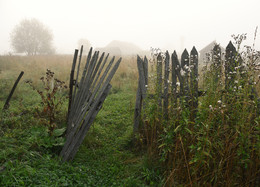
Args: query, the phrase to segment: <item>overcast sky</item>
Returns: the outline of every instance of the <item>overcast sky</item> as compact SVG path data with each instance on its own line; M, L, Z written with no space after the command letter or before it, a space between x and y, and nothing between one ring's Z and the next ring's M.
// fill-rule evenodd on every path
M54 44L58 53L72 53L77 46L78 39L85 38L89 40L94 47L103 47L113 40L120 40L134 43L143 49L148 50L152 47L181 51L185 46L189 51L194 44L198 50L214 40L225 47L233 34L248 33L248 40L247 44L252 44L256 26L260 26L260 0L0 0L0 54L4 54L12 50L10 44L10 33L15 26L23 19L30 18L36 18L52 30L54 37ZM260 51L260 27L257 34L256 48Z

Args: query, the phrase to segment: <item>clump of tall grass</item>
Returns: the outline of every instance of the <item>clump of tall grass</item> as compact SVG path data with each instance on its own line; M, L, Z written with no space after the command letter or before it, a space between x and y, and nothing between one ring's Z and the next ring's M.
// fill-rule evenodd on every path
M150 94L153 93L154 97L146 99L142 120L142 126L139 132L139 137L141 141L147 148L149 156L160 161L165 171L165 186L183 185L208 186L237 186L241 185L248 186L255 186L259 185L260 167L260 138L259 134L260 112L260 102L257 90L259 79L259 52L254 49L255 46L242 48L242 43L246 38L246 34L233 36L236 47L236 52L227 47L226 53L212 53L212 57L208 63L209 67L203 74L203 90L206 94L199 98L199 106L197 111L195 120L191 119L190 110L184 105L171 102L169 109L168 119L164 118L162 111L158 102L158 94L155 94L156 89L150 89ZM150 88L158 86L159 85L150 85L157 82L149 80L148 93ZM184 102L185 98L178 98ZM154 78L155 74L149 78ZM222 55L225 55L225 61Z

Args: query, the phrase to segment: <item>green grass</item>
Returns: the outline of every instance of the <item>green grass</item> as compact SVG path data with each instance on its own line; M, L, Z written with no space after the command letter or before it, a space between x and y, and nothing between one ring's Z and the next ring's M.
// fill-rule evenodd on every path
M61 149L60 142L55 137L51 138L48 136L47 127L43 126L42 119L38 118L36 107L40 108L40 97L28 85L21 81L11 101L9 110L0 112L0 138L0 186L33 186L37 185L42 186L155 186L162 185L162 177L146 156L146 152L136 148L132 140L134 103L135 103L135 92L130 84L126 84L127 80L123 78L120 87L114 87L105 102L95 121L87 135L76 156L73 162L63 163L58 155ZM2 108L15 78L9 81L0 79L2 89L0 96L0 108ZM59 128L65 126L67 103L63 103L62 110L58 117L57 121Z

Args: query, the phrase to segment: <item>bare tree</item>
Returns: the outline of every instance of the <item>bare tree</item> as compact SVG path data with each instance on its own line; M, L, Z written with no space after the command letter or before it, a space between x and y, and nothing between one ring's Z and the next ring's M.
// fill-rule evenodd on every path
M28 55L47 54L51 54L55 52L55 50L52 45L53 37L53 36L50 30L44 25L39 21L36 19L24 19L15 27L11 34L11 44L15 51L16 52L21 53L25 53Z

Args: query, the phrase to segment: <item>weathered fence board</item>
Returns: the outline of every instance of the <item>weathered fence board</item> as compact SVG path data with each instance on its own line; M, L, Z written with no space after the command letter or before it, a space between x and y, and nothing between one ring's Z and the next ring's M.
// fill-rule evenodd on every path
M14 84L8 97L4 105L3 110L5 110L9 108L9 103L14 92L18 84L24 73L22 70Z
M107 66L106 65L108 58L108 54L104 60L105 52L99 58L99 52L95 52L92 56L92 47L89 51L80 82L78 84L78 75L80 68L80 64L83 47L81 47L78 68L77 73L76 80L73 80L74 75L74 71L76 64L78 51L75 52L72 68L73 70L71 74L72 79L74 83L74 89L71 101L70 109L68 115L68 124L66 134L66 141L60 154L64 162L65 161L72 160L76 154L88 131L96 116L101 108L104 101L108 94L111 87L110 82L118 68L121 61L121 57L115 64L115 57L112 58ZM105 65L106 67L104 71Z
M162 95L162 66L163 60L162 53L159 53L158 57L157 58L157 81L156 90L156 94L158 94L158 109L161 113L162 109L162 99L161 101Z
M191 51L190 58L190 71L191 69L190 76L190 85L191 101L190 105L191 117L191 121L194 121L196 116L198 104L198 53L195 47L193 47Z
M139 127L139 123L141 118L140 113L141 115L141 111L145 104L144 105L144 100L146 96L148 84L148 61L146 57L145 57L143 61L138 55L137 58L137 62L139 77L137 92L136 97L136 103L134 117L134 132L136 132L137 131Z
M164 76L164 89L163 87L164 93L164 98L163 96L164 100L163 104L164 110L164 118L167 119L168 119L168 98L169 94L168 93L170 80L169 82L169 76L170 70L169 65L170 59L168 51L166 53L165 61Z
M159 53L156 60L156 74L157 72L156 88L155 93L150 93L147 102L149 102L149 98L154 98L154 94L158 100L158 112L163 114L164 119L167 120L170 112L174 115L178 106L190 110L190 120L194 122L198 108L198 97L206 94L206 91L199 91L198 86L199 75L198 74L198 62L199 56L195 47L193 47L190 53L185 49L181 56L180 64L176 51L173 52L171 56L171 72L170 69L170 56L167 50L166 54ZM225 64L225 73L224 77L225 83L225 90L222 92L227 92L233 85L236 72L235 73L236 67L240 67L239 71L242 71L241 65L242 61L241 57L237 54L236 49L230 41L226 48L224 66ZM136 102L134 126L134 132L138 131L139 123L142 119L140 118L142 109L144 107L142 95L143 91L148 84L148 73L143 73L143 67L141 64L145 61L138 56L137 59L139 75L138 88L136 98ZM223 62L220 45L216 45L213 49L212 54L212 67L215 73L214 84L219 84L222 76L222 62ZM258 97L253 89L252 94L254 97ZM169 100L172 102L169 108ZM146 95L148 95L147 90L145 90ZM171 76L171 85L169 84L170 80ZM164 74L162 70L164 66Z

